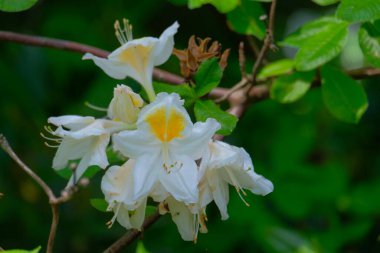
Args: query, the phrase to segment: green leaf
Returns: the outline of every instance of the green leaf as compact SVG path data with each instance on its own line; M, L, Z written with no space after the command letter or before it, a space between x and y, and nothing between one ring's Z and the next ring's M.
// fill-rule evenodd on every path
M194 78L196 83L195 91L197 95L197 96L201 97L205 95L210 92L213 88L217 87L222 78L223 72L219 65L218 60L217 58L212 58L203 62L202 62L197 71Z
M179 94L181 98L185 100L185 107L189 107L190 106L194 103L197 98L197 96L193 88L192 88L187 84L182 84L178 85L155 82L153 84L155 92L157 93L164 92L171 93L175 93Z
M294 67L294 61L291 59L282 59L271 63L267 65L262 68L258 75L258 80L262 80L267 78L270 77L282 75L292 72L292 71Z
M302 97L309 89L314 78L314 70L309 72L296 72L290 75L286 76L282 76L276 79L270 89L270 94L271 98L281 103L290 103L295 101Z
M341 0L311 0L314 2L319 5L324 6L326 6L334 4L340 1Z
M25 250L15 249L2 251L2 253L38 253L40 252L41 246L39 246L33 250L29 251L30 250Z
M189 8L192 9L201 7L202 5L209 4L213 5L218 11L222 13L226 13L232 11L238 5L239 1L240 0L189 0L188 5Z
M379 30L372 24L368 22L368 23L363 24L359 31L359 43L362 50L367 61L371 64L376 67L380 67L380 30Z
M250 0L242 0L239 6L231 12L227 14L227 19L230 26L232 30L241 34L246 35L252 35L256 37L261 40L265 37L266 27L264 21L260 20L260 17L265 14L264 10L262 8L260 3Z
M0 0L0 9L1 11L10 12L18 12L26 10L30 8L37 3L38 0Z
M90 199L90 202L91 206L92 206L99 211L103 212L107 212L108 204L104 199L96 198L92 199Z
M289 44L289 39L291 44L299 46L300 48L295 57L295 61L296 69L302 71L306 71L314 69L326 63L338 55L343 48L347 40L348 34L348 22L330 18L323 18L323 19L310 23L305 26L295 35L285 40L285 43Z
M341 4L338 7L336 14L338 18L351 22L361 22L375 20L380 18L380 0L341 0Z
M142 241L141 240L139 241L138 242L136 249L136 253L150 253L144 246Z
M213 118L217 120L221 125L221 129L216 134L227 135L231 134L235 127L238 120L235 116L228 113L219 108L213 101L209 100L198 100L195 104L194 111L197 121L205 121L209 118Z
M322 93L324 101L328 109L334 116L343 121L351 123L357 123L360 119L366 110L368 106L367 97L363 87L358 84L358 83L341 72L335 69L328 66L324 66L321 71L322 77Z
M327 29L328 30L328 26L332 23L340 22L335 18L333 17L321 17L321 18L314 20L310 22L306 23L302 26L296 31L285 38L286 39L278 44L283 45L285 45L297 47L301 47L302 46L310 40L310 38L315 36L319 33Z

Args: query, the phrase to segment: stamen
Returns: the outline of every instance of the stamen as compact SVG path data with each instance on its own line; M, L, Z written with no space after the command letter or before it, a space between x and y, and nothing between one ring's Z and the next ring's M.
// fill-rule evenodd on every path
M245 196L247 196L247 195L238 182L236 178L233 174L234 173L231 173L229 169L226 169L227 173L229 176L238 194L241 199L245 204L245 205L249 207L250 205L248 204L240 193L241 190L243 194Z
M120 202L117 206L116 210L114 214L114 215L111 220L106 223L107 227L110 229L114 223L116 219L121 206L121 204Z
M92 104L86 101L85 103L85 107L86 106L94 110L100 111L107 112L108 109L106 108L99 107Z
M62 139L60 138L53 138L45 136L41 131L40 134L44 139L52 141L59 143L63 142L62 141Z
M54 131L52 130L51 126L44 126L45 131L46 131L51 134L54 135Z
M199 218L199 214L194 214L195 226L194 242L195 243L197 243L197 237L199 229L200 223Z
M124 34L122 28L121 30L120 24L118 20L116 20L114 24L115 34L117 38L121 45L122 45L128 42L128 41Z
M58 145L52 145L46 142L43 143L48 147L53 148L57 148L60 146Z
M132 30L132 26L127 19L124 18L123 21L123 28L121 28L120 23L117 19L114 24L115 34L118 40L121 45L125 44L129 41L133 40Z
M123 18L124 30L125 33L128 41L129 41L133 40L133 36L132 32L133 28L131 24L130 24L128 19Z

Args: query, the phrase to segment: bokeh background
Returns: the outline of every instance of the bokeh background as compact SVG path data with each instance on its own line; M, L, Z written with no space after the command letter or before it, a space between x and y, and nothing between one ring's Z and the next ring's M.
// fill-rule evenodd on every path
M163 217L144 233L143 244L149 252L333 252L380 252L380 130L380 78L373 78L363 83L368 94L369 108L358 125L339 122L330 115L323 105L320 90L316 87L295 104L283 105L271 100L253 104L232 135L226 138L228 142L243 147L252 155L256 171L273 181L276 190L265 198L251 195L246 199L252 206L246 207L232 188L229 209L230 219L221 222L217 208L212 204L208 209L208 234L200 234L197 244L182 241L169 215ZM82 61L80 54L50 49L26 46L0 41L0 129L23 160L41 176L58 193L67 183L50 168L55 150L45 146L40 134L49 116L71 114L103 116L84 105L86 101L105 108L112 97L113 87L119 82L108 77L90 61ZM0 12L0 29L17 32L71 40L111 50L118 46L113 29L114 20L126 17L134 24L134 37L157 36L177 19L181 26L175 38L177 48L184 49L190 36L210 37L221 42L224 48L231 48L232 52L222 85L228 87L239 81L237 54L238 43L247 39L230 31L224 15L218 13L214 7L208 6L193 10L163 0L65 1L41 1L30 10L19 13ZM6 249L18 248L31 249L39 245L45 246L51 222L50 207L44 194L38 186L16 166L4 152L0 150L0 190L4 195L0 200L0 246ZM60 206L61 216L54 252L100 252L126 232L116 223L110 230L104 225L113 214L99 212L90 205L89 199L102 197L100 186L101 173L92 178L90 186L76 194L72 201ZM332 13L335 7L322 8L307 0L279 1L275 31L276 39L280 40L308 20ZM348 69L365 65L355 40L356 27L352 27L351 40L341 57L334 61ZM162 68L179 74L178 60L173 57ZM271 59L292 56L294 50L282 49L276 54L270 54ZM247 48L248 66L252 66L252 54ZM125 252L135 252L135 243Z

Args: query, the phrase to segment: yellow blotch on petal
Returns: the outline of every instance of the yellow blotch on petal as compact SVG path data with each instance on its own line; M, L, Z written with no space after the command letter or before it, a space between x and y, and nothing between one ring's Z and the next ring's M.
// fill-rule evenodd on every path
M142 73L144 72L148 62L152 48L152 46L148 46L137 45L126 48L119 56L119 60L128 64L137 71L137 72Z
M180 137L182 132L185 128L185 119L181 113L174 109L169 109L162 107L157 109L146 117L146 121L149 125L154 135L160 140L164 142L170 142L172 139Z

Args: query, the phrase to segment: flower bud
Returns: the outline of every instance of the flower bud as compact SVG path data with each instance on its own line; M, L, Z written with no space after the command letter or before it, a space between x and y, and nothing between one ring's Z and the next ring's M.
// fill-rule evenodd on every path
M114 96L109 106L108 111L108 117L116 121L121 121L130 124L134 124L137 120L138 114L140 109L139 108L143 106L143 101L141 97L137 94L133 92L131 88L125 85L118 85L114 90Z

